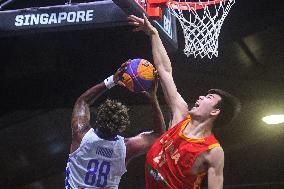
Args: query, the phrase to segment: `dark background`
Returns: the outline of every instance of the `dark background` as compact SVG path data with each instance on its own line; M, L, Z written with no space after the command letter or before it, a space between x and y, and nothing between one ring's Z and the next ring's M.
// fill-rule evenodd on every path
M122 62L130 58L141 57L152 60L150 41L144 34L131 32L132 28L128 26L123 27L42 33L37 33L0 38L0 51L1 59L0 70L1 94L0 127L0 188L25 188L30 189L63 188L64 175L71 137L70 121L72 106L79 95L94 84L100 82L115 71ZM284 154L283 150L284 134L284 124L272 126L265 125L261 120L263 116L271 114L284 114L284 67L283 63L284 53L284 25L283 2L279 0L272 1L258 0L238 0L223 24L219 40L219 57L211 59L187 58L183 53L183 36L178 25L179 41L179 48L177 52L170 53L175 81L180 93L191 105L199 95L205 94L209 88L220 88L228 91L239 97L242 103L242 112L232 124L222 128L215 128L215 132L219 139L225 151L224 188L284 189ZM142 95L131 93L117 87L109 91L98 100L97 105L107 97L120 100L130 107L132 125L123 136L131 136L151 128L151 116L147 101ZM120 188L144 188L144 157L140 157L131 162L128 167L128 171L123 177ZM15 1L4 9L13 9L61 4L66 1ZM169 116L161 90L159 90L159 99L167 121Z

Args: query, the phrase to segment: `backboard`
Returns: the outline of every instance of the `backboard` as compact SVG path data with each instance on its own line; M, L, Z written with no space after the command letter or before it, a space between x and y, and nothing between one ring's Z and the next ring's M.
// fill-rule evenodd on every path
M114 27L128 25L127 16L131 14L142 16L142 12L146 13L147 4L146 0L114 0L115 2L111 0L88 0L82 3L82 0L75 0L66 4L61 4L49 6L8 9L0 3L0 37L15 35L21 35L26 33L51 31L97 28ZM176 29L176 21L174 16L172 16L169 8L163 8L163 14L159 20L153 20L153 23L160 32L163 41L168 51L176 51L178 47ZM12 3L16 7L17 3ZM15 1L19 3L21 1Z
M171 14L170 9L164 6L164 7L160 8L162 9L162 14L160 18L156 17L152 19L150 17L150 20L153 24L158 30L164 43L164 44L168 51L176 51L178 48L177 34L176 23L176 17ZM141 17L144 12L147 16L147 0L114 0L112 1L116 4L128 15L133 14L137 16Z

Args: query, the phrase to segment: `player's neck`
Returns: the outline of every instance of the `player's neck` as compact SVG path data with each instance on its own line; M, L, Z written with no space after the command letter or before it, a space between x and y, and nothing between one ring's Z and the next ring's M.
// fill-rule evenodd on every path
M204 138L208 136L212 133L212 124L210 120L207 120L203 122L200 122L196 120L191 120L187 125L183 132L184 135L190 138Z
M95 132L97 135L99 137L103 139L113 141L113 140L117 140L118 139L117 136L107 136L102 132L100 130L96 128L95 131Z

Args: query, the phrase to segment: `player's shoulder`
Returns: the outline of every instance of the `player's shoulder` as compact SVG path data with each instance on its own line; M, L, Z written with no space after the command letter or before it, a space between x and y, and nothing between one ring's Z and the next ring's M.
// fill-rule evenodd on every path
M224 151L222 147L221 146L217 146L215 147L211 149L210 149L208 154L211 156L220 156L224 155Z
M221 163L224 162L224 151L222 147L220 146L216 147L215 147L208 151L208 152L205 157L209 164Z

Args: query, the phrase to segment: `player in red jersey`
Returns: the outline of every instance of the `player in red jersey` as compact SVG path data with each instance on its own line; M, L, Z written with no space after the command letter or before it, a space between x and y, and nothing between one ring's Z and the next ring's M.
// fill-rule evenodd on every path
M208 173L208 189L219 189L223 188L223 180L224 152L218 141L214 136L212 132L212 128L221 126L228 125L234 117L240 108L240 104L238 100L230 94L219 89L211 89L206 96L200 96L193 107L190 110L187 104L178 92L172 76L172 69L170 60L160 38L157 30L151 24L146 17L142 19L132 15L128 18L131 24L137 27L133 31L144 31L150 37L154 62L159 74L162 87L166 101L171 110L172 116L171 122L168 130L153 144L147 155L145 166L145 171L146 187L149 189L166 189L170 188L175 189L199 189L204 176Z

